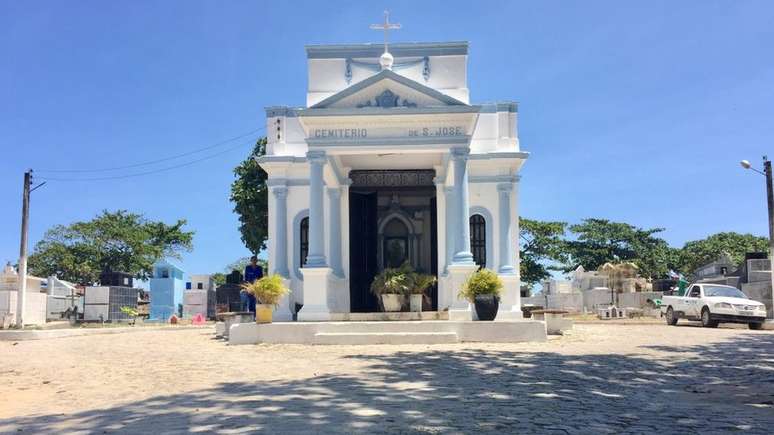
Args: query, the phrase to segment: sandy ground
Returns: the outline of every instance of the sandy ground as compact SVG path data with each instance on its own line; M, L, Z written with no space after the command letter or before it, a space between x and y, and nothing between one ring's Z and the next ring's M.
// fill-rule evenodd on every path
M711 352L714 346L744 342L738 346L757 347L764 353L760 364L774 374L774 331L749 331L739 328L707 329L693 326L582 324L564 336L552 338L548 343L375 346L229 345L214 338L211 331L185 329L157 331L137 331L119 334L0 343L0 431L29 429L33 431L69 427L101 432L109 429L128 432L151 430L152 426L131 426L131 422L168 407L194 400L228 385L238 391L239 386L271 385L282 386L284 392L314 384L315 380L333 379L365 385L377 374L386 386L392 382L385 372L395 368L384 363L406 364L444 359L446 355L454 355L460 366L442 366L436 376L442 371L473 370L478 361L465 358L470 355L498 356L503 362L487 370L499 370L514 365L517 358L530 357L539 362L543 356L565 366L574 364L571 359L594 365L596 361L627 366L631 360L642 366L658 360L662 370L669 370L670 365L691 364L704 358L703 352ZM195 424L195 418L169 427L170 433ZM253 400L255 409L261 408L260 398L253 392L239 400ZM759 386L774 399L774 383L764 383ZM774 419L774 409L764 399L758 407L768 408ZM105 423L123 418L127 420L113 427ZM187 418L200 409L180 411ZM203 428L214 430L213 421L207 421ZM455 383L444 380L444 388L453 388ZM357 421L348 421L352 430L358 429ZM372 397L372 390L363 390L364 397ZM232 399L221 392L224 402ZM736 354L740 349L729 349L730 354ZM112 413L111 419L98 419ZM136 408L138 403L145 404L145 408ZM619 360L601 360L613 356ZM219 406L211 401L206 406ZM146 404L159 403L156 408Z

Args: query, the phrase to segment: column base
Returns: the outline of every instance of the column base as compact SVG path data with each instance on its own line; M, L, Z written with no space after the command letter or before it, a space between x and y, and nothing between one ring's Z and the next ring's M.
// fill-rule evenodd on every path
M459 252L454 254L452 261L454 265L475 265L474 258L472 253L468 251Z
M500 274L499 277L503 283L504 287L501 295L501 299L496 320L510 320L521 319L523 318L523 314L521 310L520 291L520 276L517 274Z
M479 268L474 262L473 264L453 264L448 266L449 278L451 285L451 305L449 309L449 320L462 321L466 321L473 320L476 316L469 301L459 297L459 293L469 276Z
M290 294L288 294L281 298L279 303L275 309L272 316L272 321L279 322L287 322L293 320L293 314L291 309ZM283 278L283 285L289 288L290 284L290 280L286 278Z
M313 256L309 255L311 256L307 256L307 260L306 264L304 268L314 269L321 268L328 268L327 261L325 256Z
M300 269L304 279L303 287L304 289L304 301L303 308L298 312L297 321L327 321L331 320L331 311L328 305L329 281L332 274L332 269L327 267L305 267Z

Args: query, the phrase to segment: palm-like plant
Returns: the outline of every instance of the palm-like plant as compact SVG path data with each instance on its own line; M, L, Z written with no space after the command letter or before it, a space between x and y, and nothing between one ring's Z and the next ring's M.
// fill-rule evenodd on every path
M414 294L424 294L426 290L434 284L436 280L436 277L432 275L413 272L409 274L409 293Z
M410 290L410 285L408 273L402 268L389 268L385 269L378 275L374 279L370 288L372 293L376 295L389 294L405 294Z
M251 283L242 284L242 287L248 292L254 295L261 304L272 305L278 305L280 299L291 291L284 285L282 276L277 274L271 274L273 275L266 276Z

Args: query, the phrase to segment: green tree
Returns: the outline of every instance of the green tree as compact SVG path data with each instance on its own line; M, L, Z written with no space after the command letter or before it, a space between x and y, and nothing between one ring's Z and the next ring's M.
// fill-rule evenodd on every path
M594 270L607 262L616 262L629 261L637 265L643 277L652 278L664 277L673 266L676 258L675 252L664 240L654 235L665 230L661 228L642 229L626 223L615 222L604 219L590 218L569 227L570 231L576 235L575 239L566 241L566 248L570 258L564 269L567 273L581 265L588 270Z
M710 236L704 239L687 242L679 252L679 270L684 274L690 276L701 266L716 260L724 253L729 255L733 262L738 264L743 261L746 253L751 252L768 252L768 239L750 234L743 234L732 232L721 232Z
M232 182L230 199L234 204L234 212L239 216L241 239L250 252L257 254L266 248L266 241L268 237L268 189L266 185L267 173L258 165L256 158L265 155L266 149L266 137L257 141L251 154L234 169L235 180Z
M564 250L564 239L567 223L561 222L542 221L520 218L519 222L520 252L520 269L521 281L531 286L552 276L550 270L557 270L553 264L566 262L568 258Z
M151 275L153 263L164 257L179 258L182 251L190 251L192 247L193 232L183 230L186 220L179 220L171 226L161 222L147 220L143 215L121 210L114 212L104 211L94 219L84 222L76 222L66 226L58 225L48 230L41 241L37 243L29 260L30 273L40 276L56 275L61 279L81 284L90 284L97 281L102 270L120 271L132 274L143 280Z

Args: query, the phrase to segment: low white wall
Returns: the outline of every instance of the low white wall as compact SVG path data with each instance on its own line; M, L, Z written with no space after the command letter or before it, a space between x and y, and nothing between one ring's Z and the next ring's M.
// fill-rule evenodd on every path
M24 315L24 324L37 325L45 324L46 318L47 294L38 292L27 292L26 297ZM0 290L0 315L11 315L15 316L17 305L17 291Z

